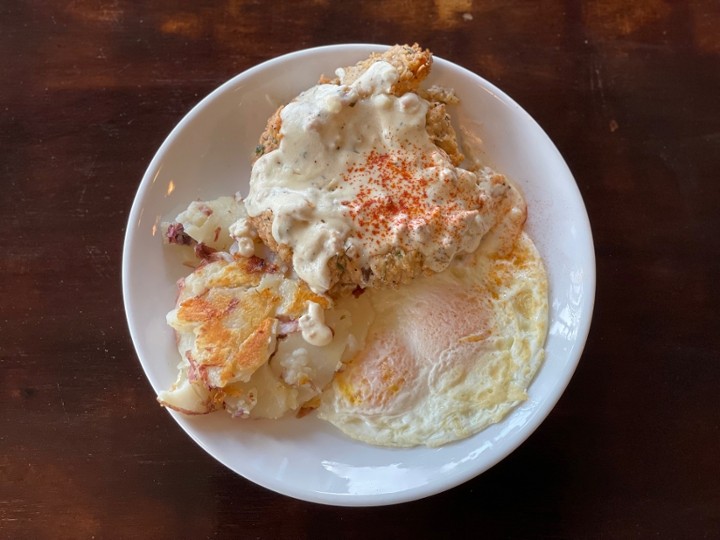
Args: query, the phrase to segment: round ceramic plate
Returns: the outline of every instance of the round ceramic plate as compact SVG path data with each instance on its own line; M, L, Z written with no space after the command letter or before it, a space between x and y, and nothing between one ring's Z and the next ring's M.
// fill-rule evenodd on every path
M521 186L530 207L527 228L544 258L549 275L550 313L545 362L529 389L529 399L500 422L470 438L439 448L388 449L353 441L313 415L272 421L239 421L222 412L195 418L168 411L186 432L211 455L237 473L258 484L291 497L320 503L353 506L385 505L418 499L449 489L482 473L518 447L539 425L555 405L574 372L588 334L594 298L595 266L590 224L575 181L555 146L532 118L498 88L461 67L436 57L428 83L454 88L462 102L452 113L460 128L479 137L487 161ZM154 157L140 185L129 218L123 254L123 292L129 326L139 359L155 392L166 389L175 381L178 358L172 330L165 324L166 313L174 307L177 279L189 272L163 247L158 224L172 219L193 200L247 192L253 150L266 121L276 107L316 83L320 74L332 75L336 67L350 65L385 46L354 44L323 47L296 52L264 63L233 78L206 97L176 126Z

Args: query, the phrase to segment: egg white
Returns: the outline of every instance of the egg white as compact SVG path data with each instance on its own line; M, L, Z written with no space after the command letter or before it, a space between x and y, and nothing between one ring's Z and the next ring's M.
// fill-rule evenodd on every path
M522 232L507 255L497 255L496 251L482 249L442 273L423 277L396 289L379 289L365 291L376 317L368 332L365 348L346 365L323 395L318 415L353 438L375 445L406 447L419 445L438 446L469 436L500 420L527 397L527 389L544 358L543 348L547 332L548 290L546 273L538 252L528 236Z

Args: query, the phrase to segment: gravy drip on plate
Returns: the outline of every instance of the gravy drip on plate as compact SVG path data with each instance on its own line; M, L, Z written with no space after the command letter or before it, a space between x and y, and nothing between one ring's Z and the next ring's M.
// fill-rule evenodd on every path
M483 235L494 225L491 213L482 211L494 189L502 189L506 186L494 186L489 190L480 188L481 178L474 173L453 166L447 155L432 142L426 130L427 101L411 92L398 97L391 94L391 87L398 79L398 71L387 62L378 61L350 85L319 84L304 92L281 111L282 128L279 147L258 159L252 170L249 194L245 201L249 216L257 216L268 209L273 212L272 235L277 242L292 247L295 272L317 292L327 291L333 284L328 262L340 253L366 268L371 257L388 254L393 250L420 251L429 269L436 272L445 269L456 253L475 251Z

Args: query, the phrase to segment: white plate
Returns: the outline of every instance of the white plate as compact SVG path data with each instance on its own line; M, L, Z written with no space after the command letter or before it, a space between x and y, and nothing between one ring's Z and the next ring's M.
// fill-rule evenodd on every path
M169 411L182 428L213 457L247 479L282 494L309 501L346 506L386 505L417 499L449 489L482 473L513 451L537 428L558 400L574 372L588 334L595 292L595 261L589 221L575 181L555 146L531 117L499 89L473 73L436 56L429 82L455 88L462 102L454 117L483 140L485 153L490 163L513 179L523 189L529 205L528 230L547 264L550 282L550 320L546 360L529 390L530 398L501 422L466 440L440 448L386 449L355 442L313 415L276 421L238 421L223 413L191 418ZM154 157L140 185L129 218L123 257L123 291L130 332L142 365L155 392L168 388L175 379L178 359L172 332L164 321L176 298L175 280L188 272L162 248L158 222L171 219L193 199L207 199L247 190L251 155L267 118L276 108L316 82L321 73L331 75L336 67L352 64L385 46L354 44L323 47L293 53L264 63L233 78L206 97L177 125Z

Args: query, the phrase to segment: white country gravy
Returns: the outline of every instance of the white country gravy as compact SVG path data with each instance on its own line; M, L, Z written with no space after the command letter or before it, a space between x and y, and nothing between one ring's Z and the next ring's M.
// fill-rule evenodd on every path
M255 217L268 210L273 213L272 234L276 242L292 247L294 271L317 293L326 292L333 284L329 263L333 257L344 254L364 268L368 266L370 258L399 249L423 253L425 266L434 271L442 271L457 253L474 251L496 218L486 207L490 199L509 188L505 183L490 182L489 173L475 173L454 167L446 154L435 145L426 131L428 102L413 92L398 97L391 94L391 87L398 79L398 71L386 61L373 63L359 79L348 85L319 84L304 92L281 110L280 147L259 158L252 168L249 194L244 203L249 215Z

